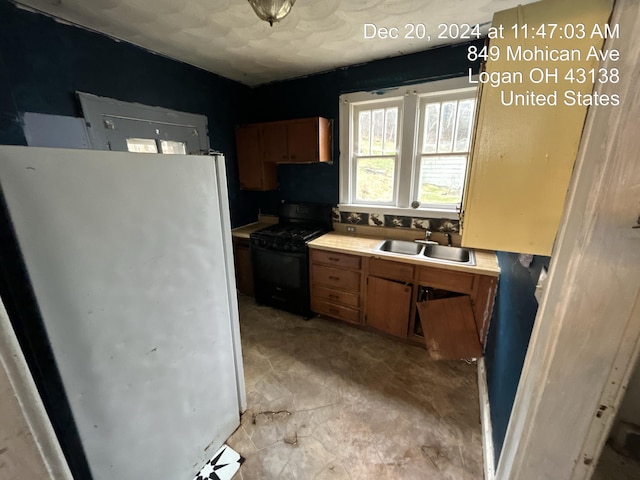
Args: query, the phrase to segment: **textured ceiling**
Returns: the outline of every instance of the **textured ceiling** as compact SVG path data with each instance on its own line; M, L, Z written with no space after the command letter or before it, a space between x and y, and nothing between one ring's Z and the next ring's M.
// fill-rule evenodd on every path
M457 41L448 39L438 39L439 24L486 24L491 21L494 12L525 3L529 0L297 0L289 16L272 27L257 17L246 0L17 0L21 4L65 20L137 45L248 85L254 85L301 76L368 61L415 52ZM398 27L398 39L364 39L365 23L379 27ZM409 25L424 24L431 39L403 38L411 31ZM420 26L415 33L422 34Z

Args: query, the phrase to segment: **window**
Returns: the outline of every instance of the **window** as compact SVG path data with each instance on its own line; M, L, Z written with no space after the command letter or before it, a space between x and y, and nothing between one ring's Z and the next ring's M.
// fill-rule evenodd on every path
M462 199L472 135L476 101L476 87L469 87L467 77L378 92L362 92L344 95L340 98L341 152L340 183L340 208L345 211L362 209L363 204L372 212L426 216L437 214L442 217L456 218Z
M395 174L398 165L399 137L399 127L398 120L401 104L396 101L391 103L381 104L367 104L360 106L355 106L353 111L356 135L353 146L353 155L354 169L356 173L353 177L355 197L354 203L365 203L374 202L380 204L393 204L396 194Z

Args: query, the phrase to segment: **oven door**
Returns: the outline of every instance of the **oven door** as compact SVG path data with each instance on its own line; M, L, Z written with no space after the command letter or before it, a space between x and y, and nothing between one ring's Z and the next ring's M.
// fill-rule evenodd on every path
M307 252L293 253L269 249L252 244L251 249L254 278L254 289L256 301L262 304L268 305L308 317L311 315L309 303L309 291L308 258Z

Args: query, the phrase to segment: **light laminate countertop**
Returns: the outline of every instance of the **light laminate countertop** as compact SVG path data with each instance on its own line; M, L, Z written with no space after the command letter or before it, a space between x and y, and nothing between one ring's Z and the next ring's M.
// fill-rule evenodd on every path
M384 238L379 237L346 235L332 232L328 233L309 242L309 248L333 251L343 253L387 259L410 264L483 275L499 276L500 270L495 252L483 250L475 250L476 262L475 266L460 264L442 263L427 258L422 255L418 256L411 256L375 251L374 250Z
M273 225L273 222L261 222L259 221L236 228L232 230L232 237L250 239L250 234L256 231Z

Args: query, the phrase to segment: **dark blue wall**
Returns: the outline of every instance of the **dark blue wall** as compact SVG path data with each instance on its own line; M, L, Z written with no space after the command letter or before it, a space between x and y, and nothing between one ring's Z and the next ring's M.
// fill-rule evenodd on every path
M534 322L537 311L538 304L534 296L535 288L542 267L548 267L550 258L535 256L528 269L521 265L518 254L503 252L497 252L501 272L496 300L488 335L485 352L485 357L496 466L501 452L508 423Z
M255 88L251 92L251 109L245 119L247 123L319 116L333 120L333 164L283 165L278 167L280 191L263 194L261 205L264 212L276 213L279 200L328 203L334 205L338 203L339 173L338 164L339 150L338 99L341 94L358 91L367 91L467 75L469 66L476 72L479 66L477 62L469 62L466 57L468 44L438 48L405 56L390 58L297 79L269 84ZM476 42L479 46L483 41Z
M0 144L26 144L19 118L21 112L33 112L80 117L82 113L75 92L81 91L125 101L134 102L204 115L208 118L210 146L226 154L232 224L236 226L256 220L259 198L254 194L240 191L237 169L234 128L244 116L250 89L241 84L193 67L83 29L61 24L45 16L20 10L6 0L0 1Z

